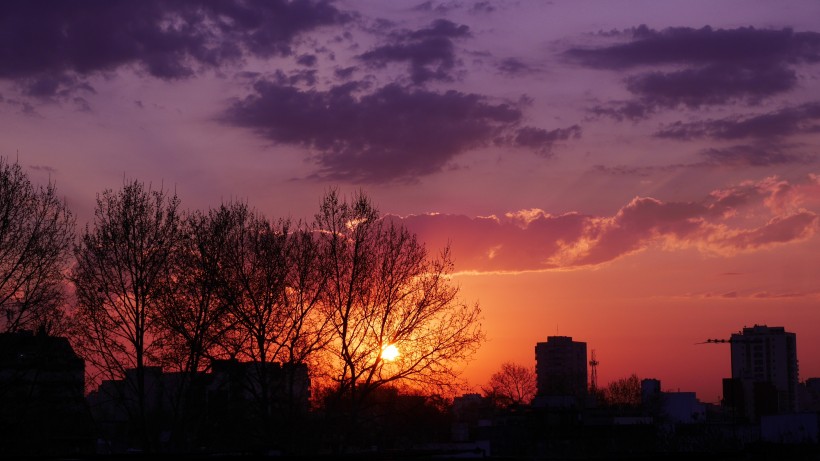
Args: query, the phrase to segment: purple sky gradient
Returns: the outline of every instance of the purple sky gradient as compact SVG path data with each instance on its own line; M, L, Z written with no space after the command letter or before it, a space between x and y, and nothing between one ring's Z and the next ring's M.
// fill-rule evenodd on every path
M728 369L728 349L706 366L708 377L691 377L624 346L618 328L634 328L629 341L667 342L669 352L696 360L690 344L708 337L723 337L751 323L784 324L809 345L820 346L820 339L808 339L809 326L819 327L820 243L816 235L820 205L820 2L602 1L428 1L97 1L7 1L0 3L0 155L19 160L36 182L55 181L82 225L92 216L95 194L133 177L177 192L185 208L206 208L231 199L245 200L269 216L311 217L328 188L365 189L385 213L404 220L436 248L450 241L464 286L463 296L482 302L491 341L467 374L475 387L504 360L532 361L532 346L563 324L560 333L589 341L601 360L602 380L629 374L655 375L677 387L693 387L711 401ZM521 331L502 320L512 298L528 321ZM801 377L820 375L817 356L801 360ZM607 328L593 324L615 312L628 316ZM504 299L502 294L514 289L527 294ZM598 296L591 298L580 287L592 285ZM690 314L702 321L679 327Z

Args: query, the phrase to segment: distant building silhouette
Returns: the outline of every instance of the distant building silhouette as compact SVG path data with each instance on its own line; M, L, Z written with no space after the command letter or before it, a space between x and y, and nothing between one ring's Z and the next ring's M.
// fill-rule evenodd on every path
M91 420L84 398L84 361L76 355L67 338L50 336L46 333L22 332L0 333L0 455L48 455L93 452L93 438Z
M645 413L661 421L677 424L691 424L705 421L706 415L706 406L698 400L695 392L679 392L661 391L661 380L649 378L641 380L641 404Z
M571 337L563 336L549 336L546 342L538 342L535 346L537 386L537 395L543 401L543 397L571 397L575 404L583 404L587 393L587 346L585 342L573 341Z
M807 411L820 412L820 378L808 378L801 386L801 393L799 401L801 411Z
M730 339L732 378L724 380L724 402L735 411L736 415L755 421L764 415L795 412L799 410L798 397L798 365L795 333L785 331L784 327L769 327L765 325L754 325L732 335Z
M159 444L159 449L167 449L174 431L173 422L179 422L180 392L188 386L186 425L191 433L185 436L196 442L197 446L228 450L251 446L266 437L272 419L283 424L293 423L288 419L308 411L310 395L310 380L307 366L303 364L292 365L273 362L243 362L231 360L213 360L210 372L198 372L189 383L190 376L180 372L165 372L159 367L145 367L145 405L150 427ZM138 445L134 428L134 419L139 415L136 382L136 370L128 369L123 379L103 381L97 389L89 394L88 401L97 425L102 446L98 447L101 452L123 452ZM265 373L264 385L260 376Z

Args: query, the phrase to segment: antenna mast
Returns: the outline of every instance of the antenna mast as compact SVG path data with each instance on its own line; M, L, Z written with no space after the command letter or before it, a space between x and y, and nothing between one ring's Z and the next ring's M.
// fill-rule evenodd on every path
M599 362L596 357L596 351L593 349L591 352L591 359L589 363L591 370L590 388L593 395L597 390L597 366Z

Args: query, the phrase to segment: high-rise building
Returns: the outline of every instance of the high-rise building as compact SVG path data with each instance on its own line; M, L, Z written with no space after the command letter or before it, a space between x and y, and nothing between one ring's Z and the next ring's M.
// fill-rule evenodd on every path
M787 331L782 327L769 327L765 325L756 325L752 327L747 327L731 336L731 357L732 379L724 389L725 397L731 397L734 406L750 417L755 418L765 414L794 412L798 410L798 365L795 334Z
M92 421L84 400L85 363L75 352L67 338L50 336L43 331L36 332L22 331L0 333L0 432L0 459L11 459L22 455L47 457L69 453L93 453L94 441Z
M538 342L535 348L537 383L537 393L541 396L571 396L582 400L587 394L587 346L585 342L573 341L571 337L561 336L549 336L546 342Z

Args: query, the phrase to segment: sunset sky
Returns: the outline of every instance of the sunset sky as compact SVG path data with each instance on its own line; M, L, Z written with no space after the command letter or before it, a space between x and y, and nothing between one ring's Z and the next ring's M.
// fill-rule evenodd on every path
M426 1L8 1L0 2L0 155L19 161L38 184L53 180L83 226L92 216L96 193L135 178L177 192L185 209L204 209L232 199L246 200L270 217L311 218L330 187L349 195L362 188L384 213L400 218L436 252L450 241L463 300L481 303L488 340L463 374L475 391L507 360L534 367L534 344L558 333L588 343L598 356L599 385L630 374L661 379L663 389L696 391L703 401L717 401L722 378L730 375L728 345L695 344L709 338L726 338L746 326L766 324L796 332L801 379L820 376L820 151L820 1Z

